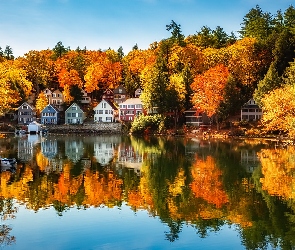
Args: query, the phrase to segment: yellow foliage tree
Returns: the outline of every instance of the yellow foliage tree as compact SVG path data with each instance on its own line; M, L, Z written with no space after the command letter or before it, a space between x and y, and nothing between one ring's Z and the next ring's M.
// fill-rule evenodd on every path
M38 96L37 100L36 101L36 109L38 116L41 112L48 104L49 103L47 98L45 94L42 91Z

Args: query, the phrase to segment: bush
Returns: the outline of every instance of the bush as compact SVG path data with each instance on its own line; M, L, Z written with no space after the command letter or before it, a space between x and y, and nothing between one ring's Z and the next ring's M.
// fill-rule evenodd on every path
M155 133L162 133L165 129L165 117L161 116L163 115L155 114L157 115L147 115L149 116L140 115L134 119L133 123L132 123L130 131L135 134Z

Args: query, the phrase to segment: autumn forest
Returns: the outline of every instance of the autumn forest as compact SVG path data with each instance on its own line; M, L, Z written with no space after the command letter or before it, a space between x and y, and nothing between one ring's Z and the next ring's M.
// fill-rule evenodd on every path
M295 134L295 82L294 78L295 70L295 8L291 6L283 11L279 10L275 13L264 12L258 5L248 12L241 21L241 27L238 35L226 33L223 28L218 26L214 29L204 26L194 34L184 36L181 29L181 25L176 23L172 20L170 24L166 25L166 30L170 33L169 37L160 41L152 41L148 49L140 49L135 44L132 50L125 55L121 46L118 50L109 49L105 50L89 50L85 47L73 49L58 42L54 48L38 51L34 50L27 52L23 57L14 58L12 48L8 45L4 50L0 49L0 93L1 101L0 110L2 114L15 109L33 93L36 97L35 103L37 110L43 108L42 99L42 90L46 88L57 88L62 89L67 105L81 98L81 89L85 89L94 98L99 100L103 91L108 88L113 89L122 83L130 95L134 95L134 91L140 87L143 91L141 98L145 108L149 109L156 106L160 115L175 110L181 112L193 107L200 112L205 112L216 121L225 121L240 111L240 107L252 97L263 109L264 114L261 122L266 131L282 131L287 133L291 136Z

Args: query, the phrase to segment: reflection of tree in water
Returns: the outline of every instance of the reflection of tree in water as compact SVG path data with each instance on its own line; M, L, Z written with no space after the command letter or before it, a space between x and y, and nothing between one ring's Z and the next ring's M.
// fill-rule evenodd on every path
M178 240L179 236L180 231L181 233L182 227L182 222L179 220L175 221L171 219L168 220L170 221L166 222L170 229L170 232L165 232L166 238L166 240L170 240L168 241L173 242L177 240Z
M0 225L0 246L9 245L14 244L16 240L15 236L11 236L10 233L10 232L12 229L12 228L4 224L2 225Z
M13 229L11 227L5 224L2 224L2 221L9 219L14 219L15 217L15 215L13 215L17 212L17 208L14 205L13 199L8 199L0 198L0 216L1 220L0 229L0 246L10 245L14 243L15 243L16 239L15 236L11 236L9 232Z

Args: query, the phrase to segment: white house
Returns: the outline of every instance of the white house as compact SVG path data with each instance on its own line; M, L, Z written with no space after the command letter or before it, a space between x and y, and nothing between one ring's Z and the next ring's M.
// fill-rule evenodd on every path
M241 111L241 120L244 121L256 121L260 119L261 119L263 113L261 108L258 106L254 100L255 99L250 99L249 101L242 106Z
M105 99L104 99L93 109L94 111L94 122L113 122L115 121L118 114L118 109L114 104L114 103L109 100Z

